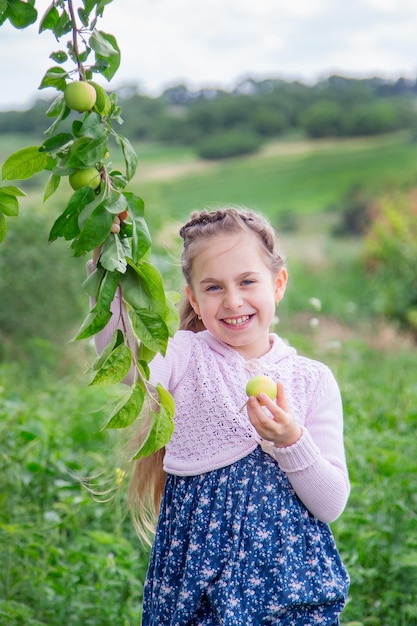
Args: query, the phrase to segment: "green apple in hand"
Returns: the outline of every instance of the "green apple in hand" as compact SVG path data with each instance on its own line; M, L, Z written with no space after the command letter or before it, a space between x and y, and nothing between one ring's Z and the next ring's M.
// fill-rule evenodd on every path
M262 393L266 394L271 400L275 400L277 393L277 386L275 382L269 377L265 375L257 375L248 382L246 386L246 394L249 396L253 396L258 397Z
M271 400L275 399L277 395L277 386L273 379L265 375L257 375L250 379L247 384L245 391L248 396L253 396L258 397L261 393L265 393ZM247 402L241 407L240 412L246 406Z

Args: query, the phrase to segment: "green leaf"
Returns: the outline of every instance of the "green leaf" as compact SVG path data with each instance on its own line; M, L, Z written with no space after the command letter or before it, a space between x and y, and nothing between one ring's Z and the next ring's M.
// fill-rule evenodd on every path
M113 215L106 210L106 201L103 201L95 208L84 224L80 232L71 244L75 256L81 256L99 246L103 243L110 233L113 220Z
M114 44L114 37L102 31L99 31L95 29L92 34L90 38L89 43L92 49L102 57L107 58L118 53L119 49L117 45Z
M114 215L117 215L123 211L127 208L127 202L125 197L121 194L113 191L109 199L107 206L107 210Z
M58 115L62 115L66 108L64 97L64 95L61 91L57 96L52 102L48 108L46 112L46 116L51 117L55 117Z
M147 308L151 309L161 316L163 316L166 308L166 297L162 277L158 269L150 263L142 260L137 266L130 262L129 263L130 266L138 276L139 282L137 287L138 291L138 299L132 298L128 301L136 308ZM135 303L140 305L135 307Z
M92 310L88 314L75 337L75 340L79 340L86 339L95 335L107 325L110 320L112 315L111 311L100 310L96 311Z
M59 18L59 13L55 6L50 6L48 10L46 11L41 19L39 29L39 34L45 30L52 30L55 26Z
M74 239L80 232L78 221L79 216L82 210L95 199L95 193L90 187L83 187L72 194L66 208L62 214L58 217L53 225L49 235L49 242L56 240L58 237L62 237L68 241Z
M92 273L87 276L82 285L87 295L97 300L99 294L100 286L105 274L105 270L101 266L97 266Z
M159 394L160 402L159 412L151 412L152 422L151 428L144 443L134 456L132 460L149 455L164 447L170 440L174 431L174 425L175 403L170 393L158 384L156 388Z
M10 185L0 187L0 211L6 215L11 217L17 216L19 211L19 207L17 199L18 196L25 196L26 194L18 188Z
M101 265L106 269L110 271L117 271L123 274L126 272L127 265L126 256L126 251L118 235L113 232L106 240L103 245L102 254L101 252L100 261Z
M64 106L61 112L51 125L44 132L45 135L48 135L54 133L57 128L63 119L64 120L67 116L67 115L70 110L65 106Z
M8 216L17 216L19 211L19 204L17 198L2 192L0 187L0 211L4 214Z
M47 168L49 158L48 154L40 152L40 148L36 146L31 147L24 148L9 156L4 163L2 169L2 177L6 180L21 180L30 178L35 174Z
M58 41L64 34L65 34L71 31L72 27L72 22L66 10L63 10L56 23L53 28L53 31Z
M121 146L125 162L126 170L126 177L127 181L131 180L135 174L137 166L138 159L135 151L129 140L124 137L120 135L116 135L116 140L119 144Z
M165 355L169 334L168 329L162 318L153 311L146 309L139 309L131 312L131 319L133 328L140 341L149 349Z
M50 58L54 61L61 64L67 61L68 60L68 56L66 52L61 50L49 54L49 58Z
M83 0L83 5L84 3L85 10L91 13L94 8L96 9L97 15L102 15L105 5L109 4L113 0Z
M103 385L101 386L116 384L122 381L128 375L132 362L132 355L130 350L126 344L122 343L114 348L114 349L97 372L90 384L91 385Z
M146 391L143 383L140 379L133 387L126 401L123 399L121 403L120 402L112 414L105 428L116 428L118 429L130 426L138 417L143 407Z
M43 199L45 203L52 195L53 195L58 188L61 178L61 177L55 174L51 174L46 186Z
M68 76L67 72L63 68L54 66L54 67L48 69L43 78L38 88L38 89L42 89L52 87L64 92L66 85L66 80Z
M119 276L116 272L112 272L106 271L101 282L95 305L93 310L110 310L111 305L113 301L117 288L119 284Z
M121 172L117 171L112 171L109 176L111 183L113 187L119 190L123 190L126 186L127 184L127 180Z
M118 69L119 68L121 55L117 42L114 36L97 30L94 30L90 38L89 43L91 47L95 52L96 61L105 60L108 65L101 72L104 77L109 81L111 80Z
M150 376L150 369L148 364L149 363L141 360L140 359L137 363L138 368L143 376L146 380L149 380Z
M7 231L7 225L6 220L4 214L0 212L0 243L3 241L6 235Z
M111 110L112 104L110 98L105 90L96 82L90 81L90 83L96 91L96 101L94 106L94 110L98 112L99 114L104 116L108 116Z
M100 283L95 305L89 313L83 323L75 338L76 340L85 339L92 336L104 328L112 317L112 313L110 308L116 292L119 282L119 275L115 272L110 272L106 271Z
M66 164L67 167L75 169L83 169L89 167L95 166L102 157L106 148L106 140L94 140L87 137L80 137L73 142L71 146Z
M124 337L123 333L120 329L116 329L112 337L101 353L96 359L92 367L96 372L102 367L104 363L113 351L116 348L124 343Z
M110 130L108 126L102 123L101 116L97 113L91 112L82 123L76 120L76 124L73 125L73 131L76 136L82 137L82 136L103 141L108 139L110 132Z
M73 135L69 133L60 133L53 136L48 139L41 145L39 149L43 152L53 152L67 145L73 141Z
M9 185L1 187L0 188L3 192L4 192L14 196L26 197L26 193L19 188L15 186Z
M36 9L32 5L27 2L24 2L20 0L12 0L14 1L9 3L8 17L13 26L17 29L23 29L36 22L38 16Z
M170 293L166 293L166 309L165 311L164 320L167 325L170 337L173 337L178 329L179 323L179 312L176 303L178 302L177 297L181 299L181 295L176 293L168 292Z
M127 201L130 218L132 221L133 230L132 241L132 258L134 263L138 263L145 255L151 247L151 236L146 222L144 216L144 202L141 198L130 192L122 192Z
M151 350L148 348L142 343L140 343L138 347L138 354L137 356L140 361L146 363L150 363L158 352L157 350Z
M8 10L8 4L7 0L0 0L0 25L4 22L7 16Z
M82 24L85 28L88 27L89 21L89 12L82 8L80 8L77 10L78 16Z

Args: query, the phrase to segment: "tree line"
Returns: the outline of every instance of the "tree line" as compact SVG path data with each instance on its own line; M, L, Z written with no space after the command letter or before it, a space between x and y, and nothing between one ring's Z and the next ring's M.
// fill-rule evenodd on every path
M118 90L118 98L122 105L122 113L125 134L138 141L154 141L173 144L192 145L203 158L219 158L237 155L256 150L265 140L297 132L311 138L369 136L409 128L414 130L416 123L417 80L401 78L391 81L376 77L363 79L332 76L312 85L278 79L244 80L229 91L205 88L192 91L183 83L167 89L161 95L154 97L140 93L137 85L125 85ZM0 133L18 133L43 134L48 122L45 113L47 105L39 99L30 110L0 112Z

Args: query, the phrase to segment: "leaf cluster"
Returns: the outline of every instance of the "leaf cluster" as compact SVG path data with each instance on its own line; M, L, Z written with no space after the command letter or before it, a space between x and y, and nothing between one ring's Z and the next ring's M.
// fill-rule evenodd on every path
M95 373L93 384L114 384L123 381L131 369L135 372L133 385L128 396L109 419L108 427L121 428L130 425L141 413L146 398L157 397L157 410L152 410L149 434L140 454L148 454L164 446L172 434L174 405L170 394L162 389L151 390L149 386L149 363L158 351L164 355L169 337L175 332L178 321L174 302L167 298L159 271L150 262L151 239L144 215L144 201L125 189L136 172L137 156L129 140L114 128L123 122L116 94L110 93L92 79L96 73L110 81L119 67L120 51L114 36L99 30L96 23L109 0L84 0L76 11L73 0L54 0L41 19L39 31L51 30L58 41L68 35L65 49L59 49L49 56L56 63L45 72L39 88L55 88L58 94L45 113L52 123L45 132L46 138L41 145L23 148L8 157L2 167L2 178L7 181L25 180L42 171L50 172L44 193L45 202L57 191L61 180L80 170L96 169L100 174L100 184L96 190L87 185L75 190L50 230L49 242L61 238L68 242L75 257L79 257L95 251L98 258L97 268L83 285L95 303L78 332L76 339L89 338L103 330L115 313L111 307L116 294L123 305L119 311L118 328L111 343L94 365ZM96 91L96 99L92 109L74 118L69 130L61 131L61 123L74 113L68 107L65 100L65 88L75 72L79 81L89 81ZM18 215L18 197L24 193L14 185L0 186L0 242L6 235L6 216ZM124 171L114 170L110 157L110 148L114 144L122 152Z
M36 22L38 15L35 5L35 0L29 0L25 1L19 0L0 0L0 26L8 20L16 29L23 29Z

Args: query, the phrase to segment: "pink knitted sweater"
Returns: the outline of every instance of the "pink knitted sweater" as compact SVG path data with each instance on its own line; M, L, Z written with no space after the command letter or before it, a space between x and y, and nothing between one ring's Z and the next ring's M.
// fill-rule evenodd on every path
M299 355L276 335L271 334L271 350L260 358L247 361L236 351L206 331L195 333L180 330L169 342L166 356L157 355L151 363L151 384L160 383L172 393L176 403L175 426L173 435L166 447L164 466L165 472L180 475L194 475L223 467L242 458L260 445L272 456L287 475L294 490L311 514L324 522L331 522L341 514L346 504L350 489L343 442L343 414L339 388L330 370L323 364ZM303 431L300 440L286 448L277 448L261 439L249 421L246 409L240 410L246 400L245 387L248 380L256 374L265 374L283 383L287 400ZM134 337L127 313L117 294L112 305L113 316L106 328L94 337L99 354L107 344L121 319L132 341ZM91 272L94 267L90 261L87 268Z
M344 509L350 491L344 451L342 406L339 390L331 371L322 363L300 356L279 337L271 334L271 350L260 358L247 361L234 349L223 343L207 331L196 333L180 330L169 343L166 357L157 354L151 365L151 382L155 384L159 382L173 393L176 404L175 426L174 433L166 448L164 468L169 474L192 475L205 472L231 464L248 454L260 444L270 453L287 475L296 493L313 515L326 522L335 520ZM250 422L246 410L240 411L247 398L245 392L246 383L254 374L265 374L283 383L287 400L303 430L301 438L294 444L286 448L277 448L262 441Z

